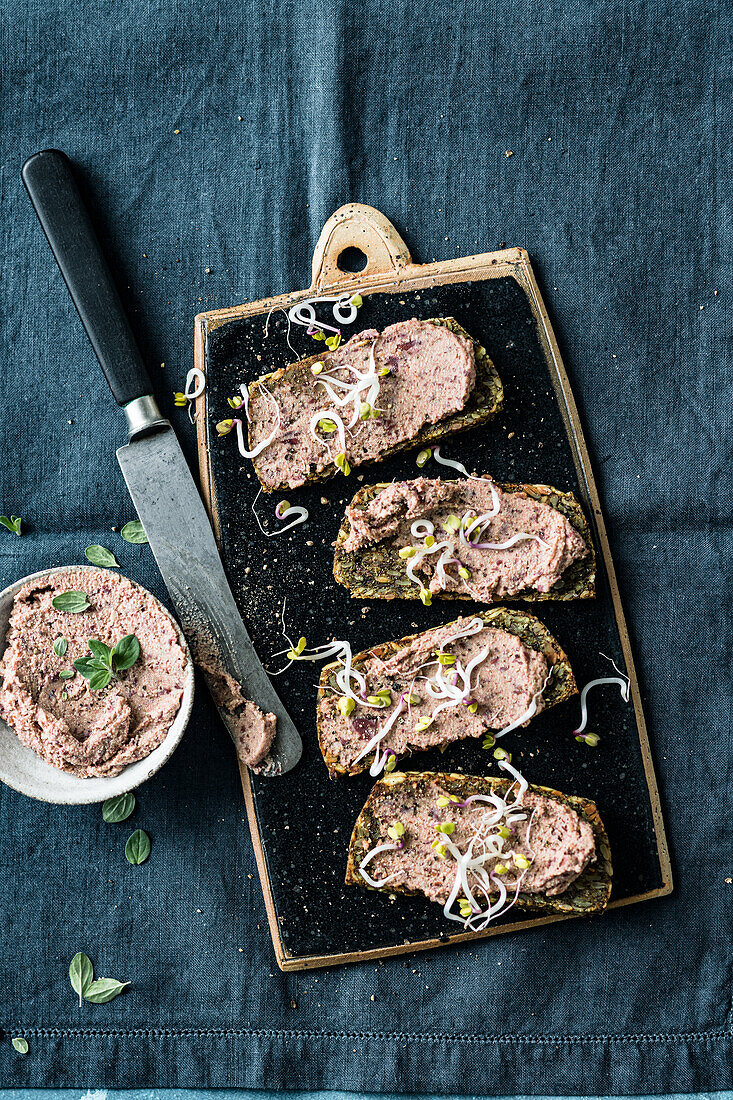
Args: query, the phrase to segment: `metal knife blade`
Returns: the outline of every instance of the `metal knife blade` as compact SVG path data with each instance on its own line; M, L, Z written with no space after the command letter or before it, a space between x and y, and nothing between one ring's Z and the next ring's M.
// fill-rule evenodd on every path
M277 734L269 754L256 771L268 777L282 774L297 765L303 750L299 733L275 691L255 651L238 610L224 572L208 516L174 432L170 426L153 434L138 436L116 451L120 467L196 662L212 688L211 676L206 669L213 655L226 673L241 685L246 696L264 710L274 713L277 719ZM219 712L236 746L232 717L220 706Z

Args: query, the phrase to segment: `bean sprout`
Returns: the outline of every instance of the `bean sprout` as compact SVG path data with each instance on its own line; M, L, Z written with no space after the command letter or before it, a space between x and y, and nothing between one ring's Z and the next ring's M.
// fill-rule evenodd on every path
M628 702L630 697L630 678L620 671L612 659L601 653L601 655L612 664L615 670L619 673L618 677L597 678L587 683L582 689L580 698L581 714L581 722L578 728L573 731L574 735L582 733L586 727L588 718L587 695L594 687L607 684L615 684L620 687L621 695L624 702Z
M274 405L276 417L276 422L270 434L250 451L245 446L242 422L241 418L234 418L233 423L236 429L238 446L241 455L246 458L253 458L260 454L273 440L279 429L281 420L279 407L275 397L259 382L259 387ZM246 385L241 385L240 390L243 398L242 405L247 420L250 420L249 407L249 392Z
M256 511L256 504L262 492L261 487L257 493L251 506L251 509L261 533L268 538L272 538L285 532L290 529L307 521L309 517L309 512L305 507L299 506L288 506L285 510L281 510L280 503L275 510L276 519L285 520L289 517L293 517L289 523L275 531L269 532L264 528Z
M190 401L194 400L203 394L206 383L205 375L201 369L194 367L188 371L184 392L185 397ZM193 389L190 388L193 383Z
M534 862L535 854L531 846L531 832L536 810L530 813L524 842L529 853L527 865L517 877L511 900L506 885L496 873L495 868L488 872L485 865L492 860L500 860L504 853L505 840L501 833L502 823L528 819L527 815L514 812L520 807L528 788L528 783L521 774L506 761L499 761L499 766L515 778L503 797L496 793L470 796L462 802L452 803L456 807L463 807L476 802L486 802L491 808L483 814L463 851L451 839L449 833L439 829L435 845L455 860L456 868L455 877L443 910L445 918L462 924L469 931L482 931L493 919L508 912L517 902L525 876ZM359 865L359 872L366 883L375 888L382 888L400 875L398 870L380 879L375 879L364 870L367 864L378 855L388 851L403 850L406 838L396 844L380 843L368 852ZM461 915L451 912L460 891L463 895L460 908L469 910ZM491 901L491 892L497 893L496 902ZM477 898L476 893L481 894L485 909ZM515 795L510 803L509 798L513 791Z
M376 847L363 859L359 866L359 870L362 877L369 885L375 888L380 888L397 876L397 872L394 873L381 880L375 880L364 871L365 866L376 856L382 852L390 850L399 850L404 846L402 841L393 844L389 843L382 844Z

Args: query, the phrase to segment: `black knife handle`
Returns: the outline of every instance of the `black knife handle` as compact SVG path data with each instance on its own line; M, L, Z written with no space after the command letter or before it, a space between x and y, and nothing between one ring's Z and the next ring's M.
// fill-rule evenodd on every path
M99 362L115 399L120 406L152 393L152 387L116 288L74 176L69 158L59 150L47 149L32 155L23 165L22 178L42 227Z

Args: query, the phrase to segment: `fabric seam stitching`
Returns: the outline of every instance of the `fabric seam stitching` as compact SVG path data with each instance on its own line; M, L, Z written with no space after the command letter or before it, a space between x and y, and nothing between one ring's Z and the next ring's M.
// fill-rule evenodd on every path
M539 1045L561 1045L645 1043L668 1043L705 1041L713 1039L730 1039L733 1035L732 1030L717 1030L693 1033L608 1035L592 1036L481 1036L439 1034L412 1034L388 1032L328 1032L268 1029L215 1029L115 1028L83 1028L73 1029L18 1026L14 1028L2 1028L7 1034L16 1032L37 1037L60 1038L128 1038L144 1036L167 1038L234 1038L304 1039L311 1040L331 1039L355 1041L373 1040L382 1041L403 1041L429 1043L455 1042L468 1044Z

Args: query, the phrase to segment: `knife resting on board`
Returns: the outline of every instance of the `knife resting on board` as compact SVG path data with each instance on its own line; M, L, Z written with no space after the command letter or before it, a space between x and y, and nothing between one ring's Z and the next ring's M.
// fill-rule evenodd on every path
M66 155L51 148L35 154L24 163L21 177L114 397L125 414L130 441L116 452L122 472L195 660L203 674L240 758L266 777L284 774L297 764L302 753L302 740L261 664L237 608L227 580L204 505L170 423L161 414L152 395L152 386ZM242 747L243 702L238 691L239 686L244 697L277 717L276 737L263 759L256 744Z

